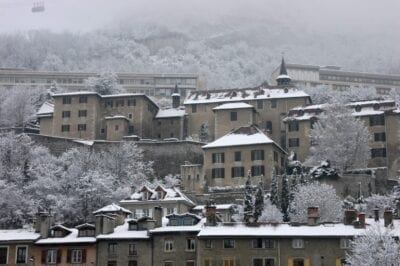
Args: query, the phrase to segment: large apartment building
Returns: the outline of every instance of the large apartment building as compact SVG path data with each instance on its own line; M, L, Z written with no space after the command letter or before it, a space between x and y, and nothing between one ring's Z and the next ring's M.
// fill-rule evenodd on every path
M351 86L376 88L377 92L381 94L387 94L391 88L396 88L400 89L400 75L392 75L373 73L368 73L353 71L342 70L341 67L333 66L326 66L324 67L315 65L293 64L286 64L287 72L290 77L291 77L293 84L303 85L307 86L328 85L335 89L344 89ZM278 67L271 73L271 84L276 84L276 79L280 74L280 67Z
M346 106L351 110L352 115L362 120L370 133L370 138L371 158L368 163L368 167L388 167L390 176L397 176L400 169L400 163L398 158L400 153L400 142L398 137L400 132L400 126L399 111L394 101L390 100L375 100L369 101L352 102ZM284 119L284 123L286 124L288 151L294 152L296 158L301 161L305 161L310 153L311 142L310 133L313 125L318 119L318 117L328 105L324 104L322 105L312 105L301 107L296 107L289 111L288 116Z
M116 73L118 85L130 93L142 93L148 96L161 97L165 96L167 97L173 94L175 86L178 85L180 94L185 97L192 91L205 88L205 81L201 80L198 75L194 74L147 74L125 73ZM22 69L10 69L2 68L0 71L0 86L9 88L21 84L31 86L42 86L49 87L55 84L70 91L78 91L87 89L84 82L87 78L100 76L96 73L86 72L62 72L40 71L34 71Z

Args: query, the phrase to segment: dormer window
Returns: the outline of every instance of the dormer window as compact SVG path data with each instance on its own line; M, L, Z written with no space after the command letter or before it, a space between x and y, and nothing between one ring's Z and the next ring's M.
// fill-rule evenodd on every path
M157 191L157 199L163 199L163 192L161 191Z
M91 229L83 229L79 230L78 238L79 237L91 237L95 236L95 230Z
M147 192L149 191L143 191L142 194L142 200L148 200L149 193Z
M355 110L356 112L360 112L361 110L362 109L360 105L356 105L358 106L355 106Z
M137 231L138 229L138 224L136 223L129 223L129 230L132 231Z
M380 109L380 105L377 103L376 102L373 106L374 111L375 110L379 110Z
M65 235L63 231L59 230L53 230L53 236L56 237L64 237L64 235Z
M179 223L178 219L174 219L170 218L170 223L169 221L170 226L178 226L179 224Z

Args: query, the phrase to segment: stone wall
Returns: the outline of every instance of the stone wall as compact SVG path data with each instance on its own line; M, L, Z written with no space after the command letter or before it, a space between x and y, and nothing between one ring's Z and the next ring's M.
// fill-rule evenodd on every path
M143 151L145 160L154 162L153 166L156 176L163 177L169 174L180 174L180 166L184 164L186 160L197 164L203 164L203 152L201 148L203 143L191 141L137 141L136 143ZM101 150L113 145L120 143L121 142L97 141L84 141L58 137L54 137L36 134L28 134L35 143L49 148L52 154L59 156L64 152L72 148L83 147L90 147L96 150Z

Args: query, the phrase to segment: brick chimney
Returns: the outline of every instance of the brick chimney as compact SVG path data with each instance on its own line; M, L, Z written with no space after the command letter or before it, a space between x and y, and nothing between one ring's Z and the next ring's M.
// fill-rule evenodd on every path
M154 207L153 219L155 220L155 227L157 228L162 226L163 209L159 206L155 206L157 207Z
M365 213L361 212L358 214L358 219L360 228L365 228Z
M377 222L379 221L379 209L378 208L374 208L373 212L374 210L374 221Z
M345 211L344 220L344 224L347 225L352 225L355 220L356 222L357 216L356 210L352 209L348 209L346 210Z
M387 208L384 211L384 226L387 227L393 223L393 213L391 209Z
M109 234L114 232L114 228L116 225L116 219L110 216L104 214L100 214L95 216L96 220L96 226L95 224L96 232L96 236L100 234Z
M209 202L208 201L205 207L206 215L206 225L209 226L215 226L217 224L216 207L216 206Z
M319 216L318 211L318 207L308 207L307 210L308 225L313 226L318 224Z

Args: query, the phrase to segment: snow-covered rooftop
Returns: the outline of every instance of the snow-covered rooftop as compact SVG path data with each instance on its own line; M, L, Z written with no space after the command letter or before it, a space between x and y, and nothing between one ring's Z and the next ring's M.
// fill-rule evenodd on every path
M110 98L125 97L142 96L146 94L143 93L122 93L118 94L114 94L106 95L101 95L102 98Z
M71 92L57 93L52 95L52 97L56 97L69 96L73 96L77 95L75 96L84 95L93 95L102 96L96 92L90 91L74 91L76 92Z
M236 103L228 103L220 105L212 109L215 110L222 110L239 109L252 109L255 107L251 105L243 102L238 102Z
M114 203L111 204L106 206L93 212L93 214L98 214L102 213L115 212L121 211L126 213L131 214L131 211L128 210Z
M173 108L169 109L159 110L156 116L156 118L162 118L179 117L183 117L185 114L185 110L178 109Z
M37 113L36 113L38 117L48 117L53 115L54 109L54 104L53 104L49 102L44 102L42 106L39 109Z
M217 210L227 210L235 206L235 204L215 204L217 205L213 205L215 206ZM204 209L206 205L199 205L195 206L192 210L196 211L200 211L204 210Z
M74 228L66 228L72 233L70 233L64 237L51 237L43 239L38 240L35 244L58 244L77 243L95 243L97 238L93 237L78 237L78 234L79 230Z
M0 230L0 242L5 241L24 241L22 240L29 241L33 241L37 240L40 236L40 234L36 233L32 230L22 229L17 229L13 230Z
M193 225L170 226L167 225L169 219L163 218L163 225L160 227L150 230L150 233L155 233L174 232L197 232L201 230L202 230L203 226L206 221L206 219L204 218L200 220L197 224Z
M156 188L152 189L146 186L144 186L139 190L133 193L128 199L123 200L119 201L123 203L132 202L154 201L159 201L166 202L171 201L175 202L180 200L181 201L185 201L191 205L195 205L193 201L192 201L183 193L179 190L180 189L175 187L173 188L166 188L160 185ZM151 193L150 198L146 199L143 199L143 195L141 191L143 190L144 189ZM159 188L164 192L163 198L159 198L157 193L155 189Z
M114 228L114 232L109 234L101 234L97 236L97 239L148 239L150 238L147 230L142 230L138 231L134 230L129 230L129 220L125 220L125 223L121 225Z
M303 91L293 88L254 88L250 89L235 89L212 91L194 91L185 99L184 103L185 105L190 104L212 103L227 102L238 102L250 100L263 99L293 98L309 97L309 95Z
M126 116L120 115L116 115L114 116L106 116L105 119L107 120L118 119L122 119L129 120Z
M364 233L367 229L356 228L352 225L345 225L342 223L331 223L321 224L314 226L303 225L295 226L285 223L279 224L268 224L257 226L247 226L243 224L231 225L208 226L203 228L198 235L200 237L222 237L226 236L249 237L265 236L266 237L346 237L355 236ZM375 223L372 219L366 219L367 227ZM395 228L399 228L400 224L398 220L394 220ZM399 230L397 230L394 235L399 235ZM383 221L380 221L380 225L383 227Z
M246 127L241 127L233 131L202 147L203 149L223 147L236 146L250 145L267 144L274 144L276 145L274 141L268 137L265 133L255 126L248 126Z

